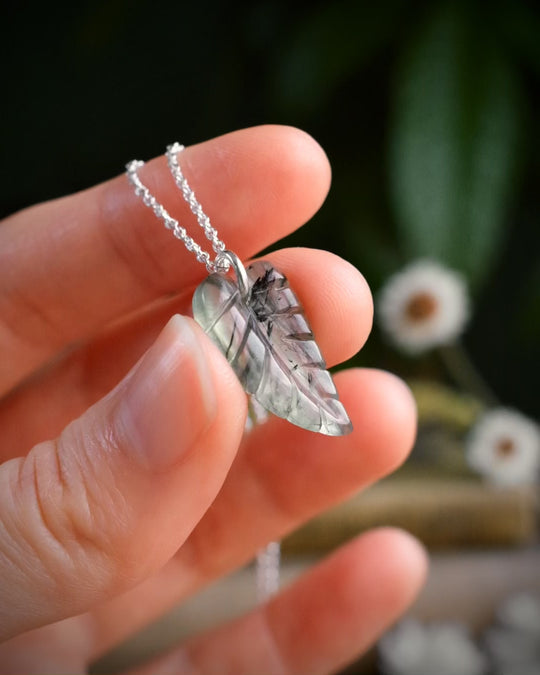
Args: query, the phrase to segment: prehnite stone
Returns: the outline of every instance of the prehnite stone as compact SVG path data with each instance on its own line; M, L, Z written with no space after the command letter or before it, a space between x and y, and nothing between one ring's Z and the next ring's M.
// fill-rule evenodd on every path
M193 313L195 319L221 350L234 370L245 390L270 412L308 430L334 436L344 435L352 431L352 424L338 397L335 386L301 307L285 276L266 261L258 261L247 268L249 291L247 298L243 299L236 283L221 274L212 274L203 281L196 290L193 299Z

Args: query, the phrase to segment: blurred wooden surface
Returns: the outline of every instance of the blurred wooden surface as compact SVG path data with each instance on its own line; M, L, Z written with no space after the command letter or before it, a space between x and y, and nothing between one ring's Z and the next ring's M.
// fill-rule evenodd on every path
M286 539L283 544L284 553L315 554L330 550L359 533L373 527L389 525L406 529L431 548L498 548L533 543L536 537L537 491L527 488L500 489L463 478L393 478L378 484L329 511L318 516Z
M540 592L540 548L524 548L507 551L440 553L432 555L431 569L427 584L411 613L422 620L454 620L463 622L477 630L492 621L494 608L510 593L525 589L534 589ZM90 672L110 675L124 668L138 664L179 643L190 635L206 630L252 608L255 603L254 572L249 566L214 585L176 609L95 664ZM283 569L283 584L289 583L315 561L313 557L290 557L285 559ZM347 673L372 673L375 664L372 653L347 670Z

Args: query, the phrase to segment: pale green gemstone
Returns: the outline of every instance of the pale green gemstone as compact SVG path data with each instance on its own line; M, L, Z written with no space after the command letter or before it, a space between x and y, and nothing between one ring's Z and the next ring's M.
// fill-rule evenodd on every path
M247 271L250 283L250 294L245 302L235 283L221 274L212 274L199 285L193 297L193 313L196 320L217 345L228 360L245 389L267 410L303 428L329 435L345 435L353 429L344 407L338 399L337 392L301 307L286 278L266 261L260 261L250 266Z

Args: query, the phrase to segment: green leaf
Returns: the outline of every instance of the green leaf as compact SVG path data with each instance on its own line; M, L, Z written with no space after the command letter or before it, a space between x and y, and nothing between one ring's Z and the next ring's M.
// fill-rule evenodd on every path
M394 115L390 141L391 189L401 243L406 254L411 257L430 256L466 273L472 284L480 284L490 269L502 241L503 227L516 182L521 119L521 95L513 73L494 43L474 22L459 2L437 7L402 55L398 76Z

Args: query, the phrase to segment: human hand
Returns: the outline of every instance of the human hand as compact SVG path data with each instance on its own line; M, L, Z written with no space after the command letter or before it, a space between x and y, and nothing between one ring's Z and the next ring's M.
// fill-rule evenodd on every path
M408 390L395 376L362 368L337 374L336 383L355 430L341 439L312 434L275 417L244 436L246 397L226 360L188 315L193 290L206 272L143 206L122 176L84 192L28 209L6 219L0 228L0 388L0 639L0 673L85 673L91 661L189 595L250 559L266 542L278 539L309 517L385 475L405 459L415 434L414 406ZM131 672L139 675L320 674L333 672L366 649L412 601L425 575L425 554L409 536L390 529L365 534L336 552L279 595L241 619L188 641L156 661ZM244 260L301 225L321 206L331 177L326 156L311 138L294 129L269 126L240 131L184 150L182 168L223 239ZM324 250L288 249L266 256L290 278L329 365L345 360L361 347L371 328L372 301L365 281L352 266ZM183 224L190 218L161 157L141 169L142 179ZM313 280L323 273L325 280L314 289Z

